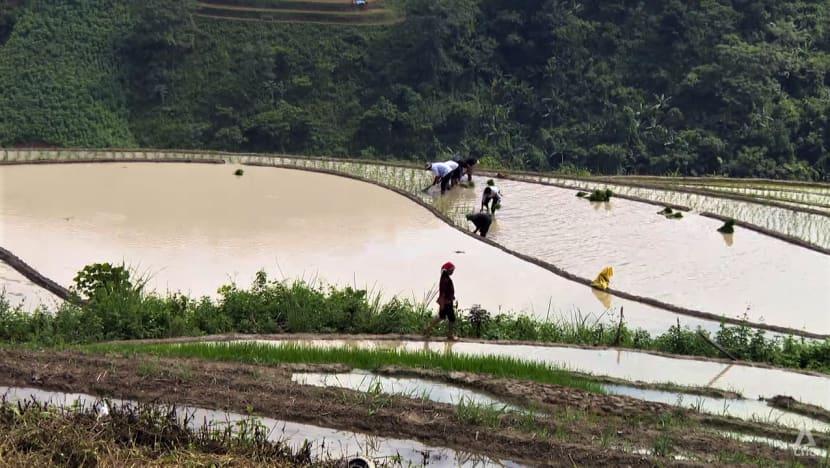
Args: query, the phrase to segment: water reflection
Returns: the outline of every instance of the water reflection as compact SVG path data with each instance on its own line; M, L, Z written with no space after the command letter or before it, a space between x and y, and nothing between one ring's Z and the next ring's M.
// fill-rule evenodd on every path
M482 455L426 445L413 440L404 440L339 430L263 417L253 417L236 413L183 406L176 406L177 416L192 429L197 430L206 425L211 428L238 427L240 423L253 419L268 428L268 439L273 442L284 442L298 450L306 441L311 442L313 454L319 459L336 459L360 455L378 459L400 456L403 463L418 466L429 464L449 466L480 467L503 466L515 467L522 466L511 461L494 460ZM31 388L7 387L0 386L0 396L11 402L33 400L65 408L83 407L90 408L101 407L100 398L85 394L54 392ZM136 405L133 401L109 400L111 405Z
M244 342L255 342L275 346L287 343L327 348L345 346L363 349L394 349L412 351L450 352L464 356L498 356L551 365L586 373L648 383L672 383L683 386L709 387L738 392L748 399L770 398L776 395L790 396L800 401L830 409L830 378L784 370L690 359L666 357L642 352L609 349L522 345L510 345L461 341L455 342L408 340L320 340L248 340Z
M606 310L611 309L612 307L612 296L608 293L595 288L590 288L593 294L600 302Z
M499 230L487 236L506 247L549 262L584 278L592 278L604 265L613 265L617 273L611 287L688 308L739 318L752 303L752 315L747 319L758 323L762 315L767 323L830 334L830 288L824 287L830 277L830 257L753 231L740 229L741 243L716 231L723 222L687 212L682 219L666 222L664 218L655 214L655 206L617 198L608 203L591 203L574 196L574 190L510 180L500 180L498 185L511 194L510 202L499 214ZM472 196L461 191L456 203L470 203L464 197Z

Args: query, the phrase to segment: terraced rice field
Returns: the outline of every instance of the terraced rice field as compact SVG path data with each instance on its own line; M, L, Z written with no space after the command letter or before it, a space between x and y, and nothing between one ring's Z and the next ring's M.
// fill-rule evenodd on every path
M354 5L350 0L316 0L312 1L276 0L206 0L198 3L197 16L219 20L285 23L337 24L350 25L379 25L392 24L400 19L383 0L371 1L361 6Z
M101 466L195 465L354 466L347 462L360 455L380 466L541 466L562 461L565 466L687 466L691 465L828 466L830 419L827 374L745 362L588 346L541 346L528 341L427 341L409 336L335 334L326 328L325 334L225 335L70 346L16 347L14 339L0 345L0 452L9 465L42 467L81 453ZM121 259L151 274L148 287L207 295L228 276L238 280L269 264L287 275L342 275L336 283L352 284L367 278L394 294L424 292L434 280L435 266L450 257L459 267L458 290L494 311L500 304L541 315L560 313L569 306L606 315L624 307L627 322L660 330L673 323L710 328L716 326L643 301L650 298L705 309L729 319L738 311L754 322L828 333L826 280L830 267L825 253L739 226L733 236L715 231L720 221L688 212L676 221L657 215L657 205L617 197L606 203L588 203L557 183L499 178L506 202L488 239L480 242L468 233L464 214L477 209L478 190L458 188L443 196L425 189L431 177L417 168L361 162L254 155L186 153L0 150L0 161L33 163L0 168L0 242L64 285L89 261ZM777 203L794 192L807 204L820 199L823 188L741 187L740 197L773 197ZM751 200L718 198L720 186L697 192L610 183L613 187L754 206ZM0 263L0 286L5 284L12 300L39 300L37 287ZM609 261L618 269L615 296L590 289L583 280ZM796 209L758 204L760 210L801 213ZM84 164L36 166L57 160ZM124 161L158 161L166 164L128 164ZM628 299L625 290L648 296ZM94 180L108 180L105 191Z
M657 214L655 205L615 199L611 203L593 204L577 198L571 190L511 179L498 181L510 198L488 238L511 250L554 266L577 278L570 288L554 286L552 282L530 282L527 277L510 276L510 286L503 282L476 295L489 310L522 310L535 316L566 315L574 306L583 312L602 306L599 310L622 307L624 298L642 302L635 307L625 303L626 316L653 330L678 322L670 311L705 319L747 320L759 326L766 325L826 334L830 328L825 312L830 299L825 285L830 271L827 255L748 230L725 236L715 230L722 222L690 213L681 220L667 220ZM475 189L454 190L445 198L421 191L429 178L424 170L367 163L267 156L190 154L197 160L204 157L251 165L278 166L337 173L375 182L408 194L448 217L448 222L466 230L468 225L463 215L477 208ZM41 258L41 249L25 248L34 229L9 223L7 234L21 254L64 284L89 258L78 258L73 264ZM185 156L189 154L110 152L41 152L37 154L9 152L7 158L39 157L65 159L110 157L141 160ZM608 264L617 271L612 287L639 297L591 298L591 289L582 285ZM634 187L655 196L672 195L696 197L703 202L722 206L747 205L762 213L783 209L701 195ZM217 285L217 281L195 284L186 279L203 277L210 268L200 268L198 275L169 276L161 286L203 294ZM263 258L279 261L280 269L286 269L286 252L274 258L274 248L266 248L237 273L246 275L262 267ZM391 284L389 275L373 279L370 271L356 276L384 290L411 295L405 281ZM444 255L460 262L476 258L473 245L458 238ZM161 279L174 271L169 255L165 264L153 264L146 253L136 256ZM520 296L530 300L515 301L493 296L494 291L534 291ZM37 229L33 232L55 233L64 228L86 229L72 218L53 229ZM799 212L789 210L781 219L785 224L803 228ZM375 243L366 253L353 248L345 250L385 256L387 265L391 257ZM62 249L69 253L92 248L100 258L102 243L87 243L87 247ZM327 263L327 267L304 273L329 275L338 268ZM402 209L385 210L380 225L387 225L391 214L403 213ZM430 289L430 278L424 277L414 294ZM404 238L397 234L389 252L408 251L394 246ZM94 221L119 225L119 217ZM215 271L228 275L229 260ZM410 249L416 240L428 237L407 235ZM260 177L277 177L273 169L268 169ZM350 266L347 280L351 280L357 268ZM237 193L229 187L214 193ZM201 173L211 168L184 168ZM425 252L435 250L426 246L414 250ZM275 195L256 194L252 200ZM395 225L407 224L397 215ZM80 239L78 235L67 235L63 239ZM78 187L66 193L83 193ZM276 228L268 230L271 242ZM259 178L246 178L253 185ZM426 219L415 224L425 227ZM92 169L83 169L78 178ZM317 229L317 238L326 229ZM426 264L418 270L430 271ZM248 231L239 239L251 237ZM653 307L665 310L655 314ZM694 244L694 249L679 247ZM227 169L217 168L223 176ZM24 185L18 193L27 193ZM327 259L343 257L326 255ZM366 265L371 262L348 263Z

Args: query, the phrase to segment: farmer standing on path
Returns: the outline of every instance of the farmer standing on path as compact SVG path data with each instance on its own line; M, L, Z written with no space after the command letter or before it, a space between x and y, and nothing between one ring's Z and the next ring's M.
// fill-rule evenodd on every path
M446 262L441 269L441 277L439 283L439 294L437 302L439 306L438 318L433 319L424 332L425 338L429 338L433 329L441 320L445 319L448 321L447 334L447 340L451 341L455 339L453 333L456 317L454 307L455 295L454 286L451 277L456 267L450 262Z

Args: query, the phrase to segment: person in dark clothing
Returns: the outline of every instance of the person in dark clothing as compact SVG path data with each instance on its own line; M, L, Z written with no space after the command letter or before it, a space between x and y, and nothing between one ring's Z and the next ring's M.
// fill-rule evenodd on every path
M456 319L455 310L455 293L454 286L451 277L456 267L450 262L446 262L441 269L441 277L439 283L439 294L437 302L439 307L439 312L437 317L431 321L424 332L426 339L430 336L433 328L442 320L446 319L448 323L447 332L447 339L451 341L455 339L453 332Z
M492 223L493 218L490 213L482 212L477 213L469 214L466 215L467 220L473 223L476 228L472 233L479 233L482 237L486 237Z
M468 182L472 182L473 168L478 162L478 158L471 157L466 159L462 159L458 158L453 160L458 164L458 172L453 175L455 183L459 183L464 174L465 176L466 174Z
M488 186L484 190L481 203L481 211L486 211L492 214L495 214L496 210L500 208L502 199L501 193L499 188L493 184L492 178L488 183Z

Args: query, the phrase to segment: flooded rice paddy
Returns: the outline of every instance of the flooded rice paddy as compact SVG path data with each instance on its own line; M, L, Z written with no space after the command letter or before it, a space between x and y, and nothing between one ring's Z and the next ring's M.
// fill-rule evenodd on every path
M42 228L45 216L57 219L85 202L78 215L64 215L63 231L69 236L96 238L88 233L100 224L102 234L88 248L75 249L76 257L122 259L151 275L151 286L208 295L228 277L245 285L259 267L280 277L320 278L339 284L355 284L386 293L422 298L435 284L433 264L462 261L466 272L496 271L488 275L478 273L458 288L463 306L479 303L491 310L523 310L536 316L573 316L573 312L597 313L624 305L631 322L655 330L674 324L677 317L640 305L635 305L559 280L515 280L521 269L489 255L481 260L482 250L441 228L428 213L393 195L330 177L248 167L245 177L229 179L229 166L166 165L116 165L0 168L3 179L3 244L45 272L58 271L29 256L24 242L18 242L24 229ZM605 265L616 268L612 285L617 289L695 310L819 333L830 333L830 257L742 228L731 236L715 232L722 222L692 214L675 221L657 215L655 206L619 199L596 204L575 197L572 190L502 179L505 202L489 237L509 248L546 261L582 277L593 278ZM294 161L297 166L335 170L377 180L412 192L425 175L412 169L343 163ZM440 202L452 205L457 215L476 208L484 179L478 178L478 189L456 190ZM60 200L47 200L54 192L25 199L32 178L46 180L63 192ZM53 278L65 283L84 262L65 253L54 261L74 265ZM104 201L91 178L103 179L121 188ZM713 324L683 318L681 323L713 329ZM149 178L161 184L158 189L142 190ZM184 242L200 254L181 254ZM148 242L143 247L135 237L143 231ZM46 210L33 207L35 203L58 205ZM240 252L239 241L247 242L247 252ZM86 195L75 193L79 186L87 187ZM237 158L245 163L265 158ZM274 162L286 165L290 160L281 158ZM57 245L79 242L52 241ZM732 205L733 200L714 199Z
M709 212L732 218L758 226L826 248L830 248L830 216L800 211L796 208L805 207L804 203L793 203L793 209L771 206L739 200L723 198L711 195L670 190L657 185L649 188L602 182L593 183L545 176L524 178L529 181L560 184L576 188L589 186L598 189L610 189L615 193L636 197L658 203L671 204L687 207L697 212Z
M327 373L300 372L292 374L292 381L304 385L323 387L337 387L346 388L362 392L392 394L454 405L464 402L500 407L514 407L483 393L439 382L419 378L399 377L380 375L360 370L355 370L350 372Z
M821 376L742 364L727 364L718 362L667 357L647 353L607 349L586 349L570 347L492 344L469 342L446 342L398 340L333 340L260 340L250 341L277 346L287 343L317 347L340 347L347 346L362 349L394 349L408 351L429 351L471 356L499 356L552 365L583 373L654 384L671 382L676 385L694 387L708 387L737 392L747 399L754 400L781 395L790 396L802 402L830 409L830 377Z
M187 421L192 430L206 426L219 429L230 425L234 427L245 421L254 420L268 428L268 439L273 442L285 442L295 449L301 447L306 440L312 443L312 454L320 460L339 459L361 456L377 460L399 456L403 465L421 466L426 465L477 467L502 466L515 467L522 466L509 461L499 461L446 448L428 446L416 441L381 437L268 418L247 416L235 413L188 407L177 407L178 414L182 421ZM33 400L62 408L84 407L103 408L106 404L99 398L86 394L54 392L31 388L0 387L0 396L11 402ZM109 399L110 404L133 404L135 403Z
M498 184L504 193L503 209L497 213L497 221L488 237L512 249L546 261L582 277L593 278L605 266L614 266L613 288L688 308L736 318L746 316L749 320L824 333L830 331L830 263L829 256L738 227L736 234L726 235L716 232L723 222L690 213L684 214L684 219L672 220L656 214L659 207L617 198L607 203L592 203L578 197L570 190L502 179ZM476 204L479 191L466 189L451 194L462 204ZM479 178L476 185L483 187L486 179Z
M691 409L703 413L724 416L730 416L745 420L776 424L797 429L805 427L812 431L830 432L830 424L805 416L768 406L764 401L749 399L718 398L658 390L638 388L620 385L604 385L605 390L610 394L630 397L635 399L668 404Z
M260 268L274 278L301 278L364 287L388 297L395 295L423 300L426 292L435 289L441 265L449 259L458 266L454 281L462 309L478 303L492 312L524 311L535 316L570 320L579 313L601 315L610 307L624 307L627 323L654 331L662 331L680 320L682 324L713 329L716 324L680 316L637 303L596 294L591 288L571 282L454 230L421 207L400 196L373 185L334 176L282 169L246 167L244 177L234 177L234 167L222 165L153 164L115 164L0 166L3 183L0 210L3 228L0 243L51 279L67 286L82 267L93 262L124 262L149 278L149 287L160 292L181 291L197 296L215 296L218 287L231 281L247 287Z
M480 392L457 386L420 378L396 377L376 374L361 370L354 370L350 372L327 373L317 372L299 372L292 374L292 381L300 384L322 387L340 387L366 393L383 393L456 405L465 402L511 409L518 408ZM698 412L715 415L736 417L743 420L770 423L797 429L804 427L812 431L830 432L830 424L805 416L768 406L764 401L738 398L720 398L688 394L678 391L669 391L639 388L631 386L611 384L602 384L607 394L623 396L645 401L656 402L692 409Z

